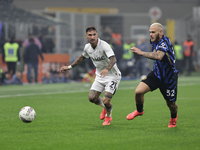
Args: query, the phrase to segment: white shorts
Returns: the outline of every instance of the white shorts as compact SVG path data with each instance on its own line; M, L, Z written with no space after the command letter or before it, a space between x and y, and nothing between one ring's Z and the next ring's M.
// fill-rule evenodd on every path
M105 78L107 77L102 78L97 76L90 89L90 90L94 90L102 93L103 92L105 91L113 94L114 95L118 87L121 80L121 78L111 79L113 78Z

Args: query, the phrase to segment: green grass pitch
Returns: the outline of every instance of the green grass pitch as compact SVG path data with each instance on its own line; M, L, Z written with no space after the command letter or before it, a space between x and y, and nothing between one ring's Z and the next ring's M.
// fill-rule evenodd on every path
M102 108L93 104L88 101L88 94L91 84L87 83L50 84L46 85L40 84L36 85L10 86L0 86L0 150L88 150L167 150L171 149L182 150L200 150L200 77L180 77L178 85L178 98L177 103L179 107L177 124L177 128L167 128L170 117L170 112L159 90L145 94L144 115L133 120L126 120L126 115L135 110L134 91L140 80L128 81L121 81L119 88L112 100L113 106L113 120L110 126L102 126L103 121L99 119ZM31 123L23 123L18 116L20 109L25 106L30 106L34 108L36 112L36 119Z

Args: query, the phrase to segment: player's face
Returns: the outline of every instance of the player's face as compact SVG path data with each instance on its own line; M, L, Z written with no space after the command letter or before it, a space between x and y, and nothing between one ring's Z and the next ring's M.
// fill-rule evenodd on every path
M155 26L150 26L149 31L150 35L150 39L152 43L153 42L157 43L160 39L162 31L163 30L161 30Z
M98 40L98 34L95 30L91 30L87 32L85 36L88 40L88 42L92 45L96 45Z

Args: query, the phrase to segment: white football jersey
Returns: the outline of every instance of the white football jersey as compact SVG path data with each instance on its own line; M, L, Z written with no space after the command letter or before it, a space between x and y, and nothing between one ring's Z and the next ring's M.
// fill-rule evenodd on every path
M112 49L108 43L98 38L98 42L96 48L94 49L92 48L90 43L87 43L84 48L82 55L87 58L89 58L91 59L93 63L96 68L96 76L99 76L100 78L100 72L108 66L110 59L109 61L109 57L113 56L115 55ZM107 73L106 77L117 77L121 78L121 73L118 68L116 62L110 71L109 69L108 75Z

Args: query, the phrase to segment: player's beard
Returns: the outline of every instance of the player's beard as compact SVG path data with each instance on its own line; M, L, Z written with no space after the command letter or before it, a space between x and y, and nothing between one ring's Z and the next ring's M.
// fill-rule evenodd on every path
M157 43L160 39L159 33L158 33L155 38L155 40L151 40L151 42L153 42Z
M89 41L93 48L97 46L97 43L98 39L92 39Z
M154 42L157 43L160 39L159 34L157 34L155 39Z
M89 42L92 44L93 43L94 44L96 40L95 39L91 39Z

